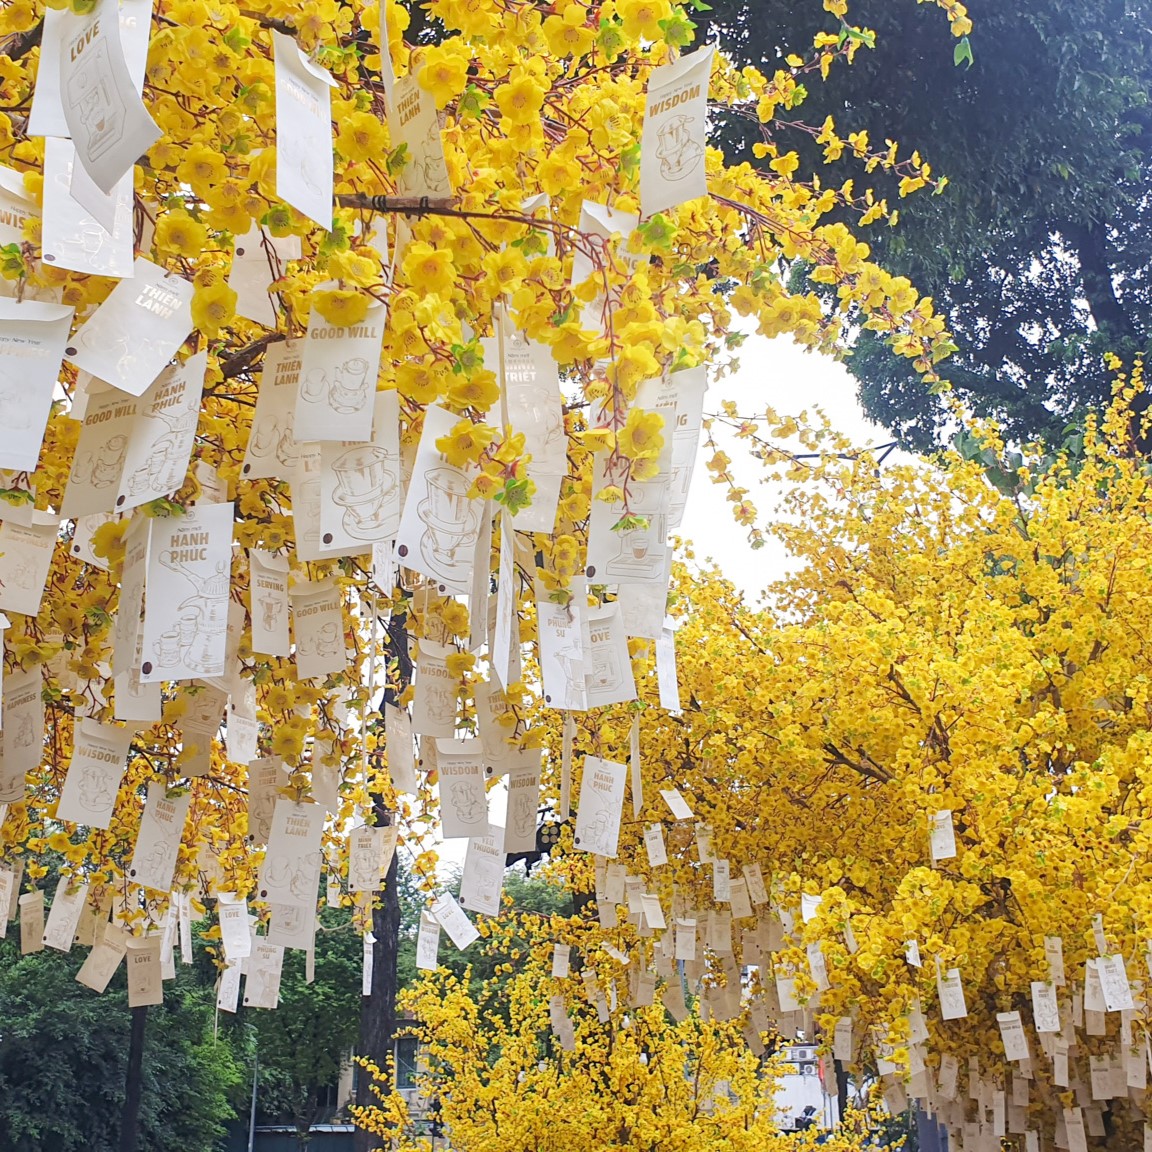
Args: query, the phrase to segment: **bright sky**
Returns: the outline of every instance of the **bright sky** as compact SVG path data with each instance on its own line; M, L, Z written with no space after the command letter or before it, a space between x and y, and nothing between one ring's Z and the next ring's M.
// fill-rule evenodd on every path
M755 417L771 406L780 416L797 416L804 410L822 409L834 430L846 435L854 447L887 443L891 438L886 430L866 419L857 400L856 384L844 365L826 356L806 351L789 338L768 339L752 334L740 351L738 372L710 384L704 412L717 412L725 399L734 401L741 416ZM698 563L710 558L754 602L767 585L787 571L788 559L782 547L769 536L764 548L753 552L748 544L746 531L734 521L725 486L712 484L701 453L680 534L683 540L692 542ZM748 457L747 446L718 426L715 439L732 460L732 471L741 485L746 488L763 521L769 518L785 490L782 484L765 482L762 466Z

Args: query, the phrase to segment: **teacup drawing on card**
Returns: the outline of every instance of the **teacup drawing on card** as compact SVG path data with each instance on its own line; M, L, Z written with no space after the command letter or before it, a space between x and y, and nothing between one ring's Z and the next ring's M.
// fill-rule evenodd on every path
M332 467L337 486L332 496L333 501L344 509L342 524L345 532L354 539L377 540L395 518L387 500L398 484L398 471L385 450L375 445L366 445L346 452L335 461Z
M468 495L470 484L464 475L449 468L438 468L429 472L426 477L427 495L417 508L417 515L427 529L421 540L421 554L432 570L447 579L452 579L454 569L469 563L477 539L481 515L480 504Z

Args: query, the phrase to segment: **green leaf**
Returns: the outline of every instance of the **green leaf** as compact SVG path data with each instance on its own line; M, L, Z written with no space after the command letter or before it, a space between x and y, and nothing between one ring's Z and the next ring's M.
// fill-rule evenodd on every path
M958 67L961 63L965 63L969 69L974 61L973 53L968 36L964 36L955 47L954 52L954 66Z

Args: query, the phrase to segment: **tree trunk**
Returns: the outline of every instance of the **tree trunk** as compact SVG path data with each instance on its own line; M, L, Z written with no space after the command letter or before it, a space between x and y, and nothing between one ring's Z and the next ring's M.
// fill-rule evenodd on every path
M398 878L398 853L394 853L386 876L382 897L373 911L373 955L371 993L362 999L357 1055L369 1060L386 1076L392 1056L397 990L397 963L401 924ZM389 684L384 693L384 702L395 705L399 695L411 680L412 668L408 651L407 614L397 612L388 623ZM372 1076L361 1067L357 1072L356 1105L368 1108L374 1101ZM370 1152L378 1146L378 1137L358 1127L354 1139L354 1152ZM377 825L388 826L393 818L380 795L374 795L373 800Z
M125 1094L121 1120L119 1152L136 1152L139 1132L139 1112L142 1096L142 1063L148 1010L147 1006L130 1008L131 1023L129 1048L125 1084Z

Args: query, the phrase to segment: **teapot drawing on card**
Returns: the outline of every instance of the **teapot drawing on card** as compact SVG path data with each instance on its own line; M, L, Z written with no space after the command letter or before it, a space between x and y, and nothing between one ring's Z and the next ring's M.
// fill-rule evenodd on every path
M347 451L332 464L337 486L332 498L335 503L344 508L342 523L346 533L356 539L375 540L390 523L391 517L386 506L386 499L397 487L398 477L395 468L389 465L389 455L375 444Z
M71 473L71 481L80 484L87 482L95 488L106 488L118 482L126 455L128 443L126 435L116 435L110 438L93 453L86 453L75 460Z
M182 658L186 667L203 673L216 674L220 667L219 636L227 630L228 595L231 580L225 561L218 561L212 574L204 576L175 558L171 550L160 552L159 562L172 571L181 573L196 591L177 605L177 628L164 633L153 647L160 667L173 667ZM177 655L173 660L174 648Z

